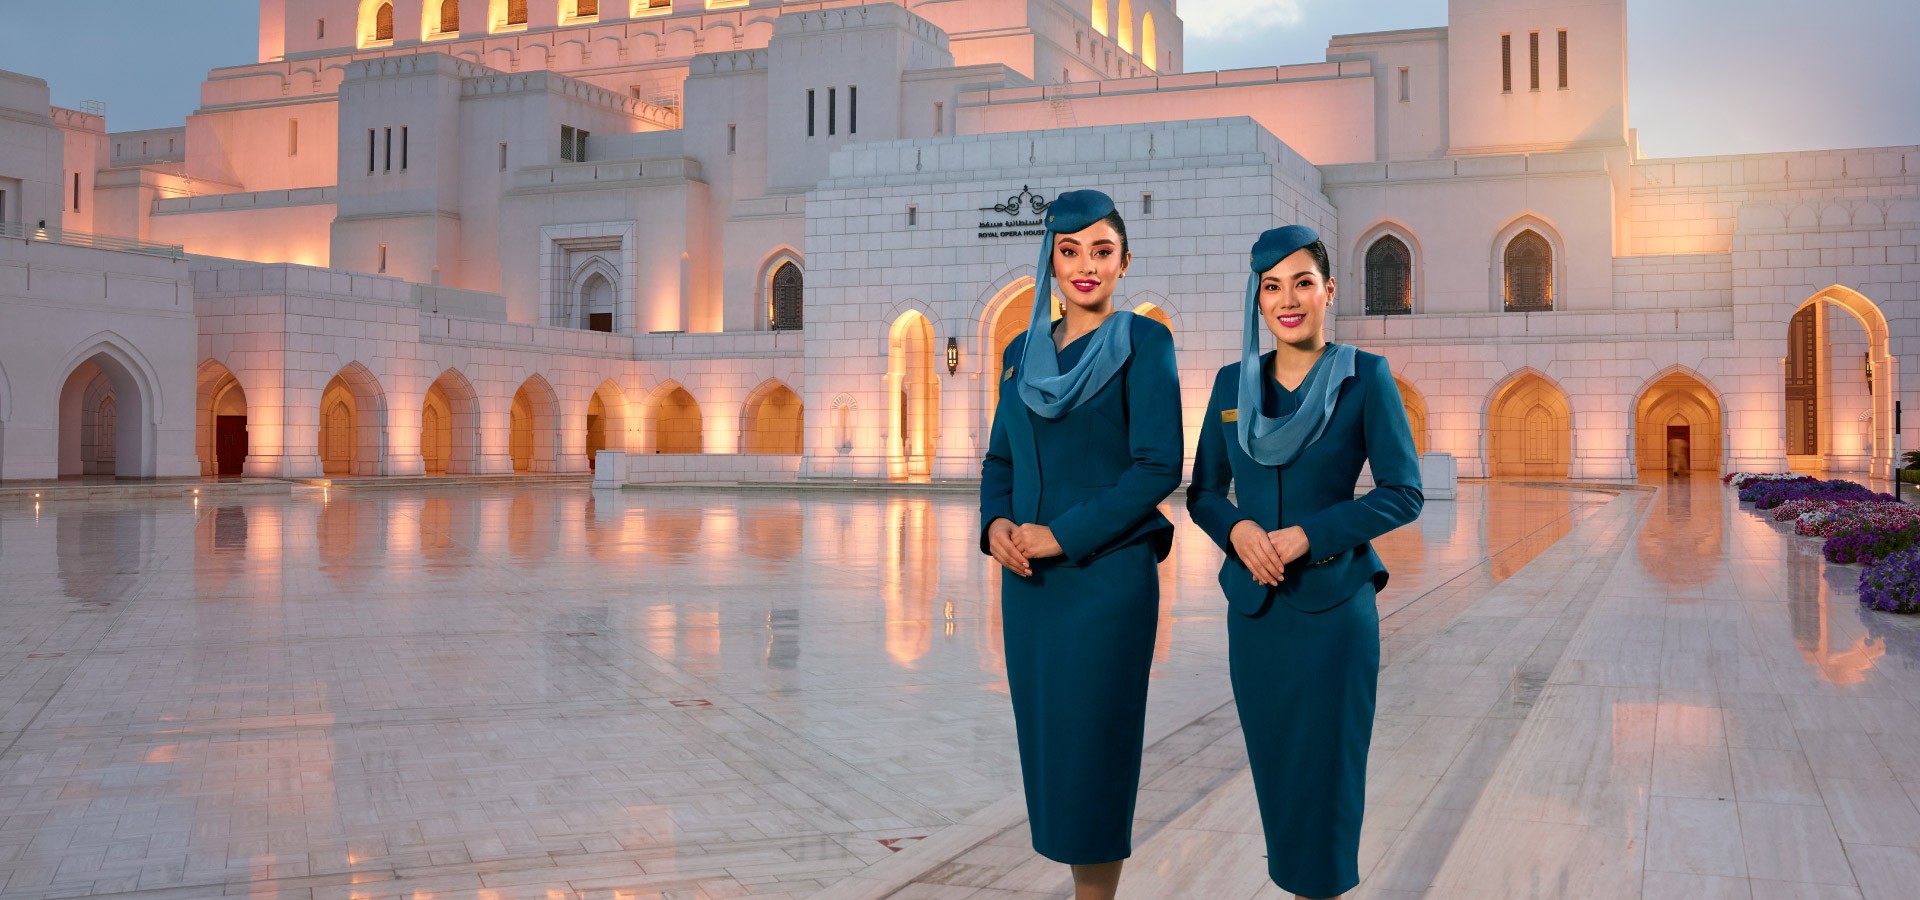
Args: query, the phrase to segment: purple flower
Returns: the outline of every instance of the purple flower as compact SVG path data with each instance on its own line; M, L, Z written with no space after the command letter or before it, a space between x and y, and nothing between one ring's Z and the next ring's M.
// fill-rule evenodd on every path
M1920 613L1920 547L1892 553L1879 563L1863 571L1858 582L1860 602L1869 609L1906 614Z

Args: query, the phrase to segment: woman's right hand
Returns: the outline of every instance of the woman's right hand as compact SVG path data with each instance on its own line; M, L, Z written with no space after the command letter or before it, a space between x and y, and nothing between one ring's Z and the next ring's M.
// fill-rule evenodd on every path
M1025 577L1032 575L1031 565L1028 559L1014 544L1016 525L1006 518L998 518L988 525L989 548L994 559L1010 572Z
M1278 586L1284 578L1284 565L1267 532L1257 523L1251 520L1242 520L1234 525L1230 533L1230 538L1236 554L1258 582L1270 587Z

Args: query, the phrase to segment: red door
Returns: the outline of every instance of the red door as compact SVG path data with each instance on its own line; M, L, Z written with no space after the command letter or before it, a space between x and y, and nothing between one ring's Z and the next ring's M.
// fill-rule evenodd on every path
M238 476L242 474L247 451L247 416L221 416L216 418L216 452L217 474L221 476Z

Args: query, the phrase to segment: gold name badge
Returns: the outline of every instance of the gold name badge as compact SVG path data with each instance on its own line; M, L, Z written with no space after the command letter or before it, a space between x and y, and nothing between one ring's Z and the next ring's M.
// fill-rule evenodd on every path
M1003 375L1003 382L1011 380L1014 376L1015 372L1015 368L1009 367Z
M1222 423L1237 423L1239 416L1237 409L1228 409L1222 411L1220 415Z

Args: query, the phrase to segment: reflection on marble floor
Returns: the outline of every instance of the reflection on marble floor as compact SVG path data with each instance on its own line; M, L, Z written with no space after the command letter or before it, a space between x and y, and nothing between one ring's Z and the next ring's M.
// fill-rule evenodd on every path
M942 846L1015 796L1017 773L998 637L997 575L974 548L976 518L967 496L592 491L546 486L314 492L219 505L153 501L0 509L0 818L0 896L293 897L802 897L834 895ZM1920 815L1882 788L1920 771L1910 705L1916 632L1856 610L1847 585L1768 524L1728 510L1717 485L1653 494L1476 484L1379 544L1396 576L1382 601L1387 657L1362 896L1574 896L1624 870L1653 897L1715 875L1714 889L1830 879L1844 840L1845 885L1906 876ZM1140 897L1267 897L1226 682L1217 553L1175 508L1182 535L1162 573L1164 601L1148 733L1154 743L1132 890ZM897 892L901 898L1059 896L1058 868L1033 865L1017 824L942 859L947 873ZM1762 845L1776 871L1689 871L1721 844L1670 858L1646 851L1648 831L1728 816L1776 844L1831 807L1833 841L1795 857ZM1468 864L1475 847L1505 845L1543 858L1532 884L1571 884L1567 894L1513 889L1512 872ZM1726 770L1743 794L1699 798L1718 761L1708 753L1717 714ZM1545 770L1529 768L1544 714L1556 715ZM1567 819L1568 832L1504 827ZM1527 793L1540 777L1556 787L1545 800Z

